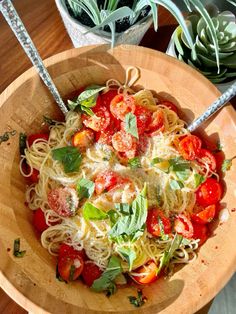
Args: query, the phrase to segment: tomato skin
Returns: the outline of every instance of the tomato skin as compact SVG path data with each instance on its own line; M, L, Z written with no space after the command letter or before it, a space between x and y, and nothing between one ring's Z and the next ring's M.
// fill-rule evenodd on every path
M92 286L93 282L97 279L101 277L102 273L101 269L93 262L91 261L87 261L84 263L84 267L82 272L81 275L85 284L89 286L90 287Z
M193 239L200 239L199 244L200 247L207 239L208 237L208 231L207 226L203 224L199 224L195 222L192 223L193 229Z
M214 155L216 162L216 169L218 173L222 173L222 165L225 159L225 155L223 151L218 151L220 152L216 152Z
M48 229L49 226L47 224L45 218L44 213L41 208L39 208L33 212L33 225L38 232L41 233L47 229Z
M168 217L166 217L164 213L159 209L155 208L152 208L148 210L148 213L146 223L147 227L147 231L154 236L157 237L161 236L161 231L159 222L159 218L162 222L164 228L164 232L165 234L169 234L171 231L171 223Z
M185 160L194 160L199 153L201 148L202 143L201 139L194 135L187 135L179 142L178 149L180 153Z
M144 133L147 128L148 128L150 124L152 119L150 111L141 106L136 106L134 113L134 114L136 117L138 133L140 135Z
M209 150L201 148L197 157L200 159L200 164L202 164L207 163L211 171L214 171L216 168L216 160L214 156Z
M94 133L92 130L88 129L85 129L75 133L72 138L72 145L81 149L82 150L83 150L92 145L94 140Z
M181 214L177 215L174 221L174 230L179 234L183 235L184 237L189 239L193 237L193 227L191 222L184 214Z
M169 101L165 100L163 101L162 101L157 105L163 105L167 107L169 109L173 111L178 115L178 109L176 105Z
M126 95L125 98L123 94L119 94L113 98L110 104L110 110L112 114L114 117L123 121L125 120L126 113L127 114L131 112L134 113L135 109L135 101L133 96Z
M220 184L216 179L212 178L208 178L205 182L201 184L196 192L196 200L198 204L204 207L215 204L221 199L223 191L222 192L222 188Z
M39 179L39 174L40 174L38 170L34 168L32 170L32 174L28 177L26 177L26 180L29 181L30 185L31 184L35 183L34 184L38 183ZM26 164L27 171L30 171L30 167L27 165Z
M165 128L164 123L164 116L162 112L163 111L157 110L152 115L151 122L148 127L146 133L150 135L150 136L154 136L158 134L159 132L163 132Z
M68 281L75 280L79 277L83 270L84 264L84 262L81 256L77 254L71 254L69 255L60 257L58 260L58 271L63 280ZM75 269L73 273L73 277L71 279L71 267L75 265Z
M142 273L147 273L142 276L134 276L136 275L131 276L133 280L139 284L148 284L152 283L158 279L158 274L157 276L158 268L155 262L153 261L149 261L144 265L135 270L134 272L137 273L141 274Z
M100 95L101 97L101 101L102 105L107 106L105 107L110 108L111 101L112 101L115 96L117 96L118 92L118 90L116 89L110 89L110 90L105 93L104 93Z
M61 258L68 255L78 255L84 260L88 259L87 258L86 254L84 249L80 250L81 251L77 250L76 250L71 246L65 243L63 243L60 245L58 258Z
M40 138L43 142L43 140L48 141L49 137L49 134L47 133L40 133L36 134L32 134L27 137L28 146L31 147L35 140L40 140Z
M193 221L200 224L206 224L213 220L215 216L216 212L216 205L214 204L208 206L201 211L197 213L192 214L191 218L192 220Z
M118 182L119 175L115 172L110 170L105 170L96 177L95 182L95 190L97 194L100 194L106 190L108 191L115 186Z
M106 107L104 106L99 106L98 108L94 107L93 109L94 115L92 116L82 115L82 119L83 123L86 127L91 129L97 132L105 130L109 125L110 123L110 114Z
M126 152L129 150L136 150L136 141L134 137L130 134L125 132L125 131L122 130L115 133L112 138L112 144L115 150L119 152Z

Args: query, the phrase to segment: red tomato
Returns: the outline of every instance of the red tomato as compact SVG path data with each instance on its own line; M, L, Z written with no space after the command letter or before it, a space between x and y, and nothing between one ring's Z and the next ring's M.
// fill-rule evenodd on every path
M214 154L214 155L216 162L216 166L217 172L221 173L222 169L222 165L225 159L225 155L223 151L220 151Z
M196 136L192 135L188 135L184 137L179 143L178 149L183 158L187 160L194 160L196 157L200 152L201 147L202 143L201 139Z
M193 239L200 239L199 246L200 246L207 240L208 236L208 230L206 225L200 224L194 222L192 223L193 229Z
M95 136L96 142L102 143L100 144L104 144L111 145L112 143L112 137L116 132L120 130L120 125L121 121L115 118L111 115L110 118L111 118L109 126L104 130L101 132L96 132L96 138Z
M149 141L148 136L145 134L141 135L140 134L139 139L137 145L137 155L140 155L146 153L148 147Z
M164 116L162 112L162 111L157 110L159 111L155 111L152 115L152 120L147 129L147 133L151 136L158 134L159 132L163 132L165 127L164 124Z
M78 197L76 192L74 189L67 187L64 188L60 187L62 188L58 188L51 190L48 194L48 203L51 209L53 210L59 215L63 217L69 217L74 215L79 203Z
M135 270L134 272L140 274L138 275L133 275L132 278L135 281L140 284L148 284L153 282L157 280L158 278L157 271L158 273L158 268L155 262L153 261L149 261L144 265ZM144 275L141 275L142 274Z
M201 211L197 213L192 214L191 219L195 222L201 224L205 224L210 222L215 217L216 211L216 207L215 205L211 205L209 206L208 206L204 209Z
M165 100L166 101L162 101L157 105L163 105L167 107L169 109L173 111L177 114L178 114L178 109L172 102Z
M39 208L33 212L33 224L36 230L41 233L49 227L46 222L44 212L40 209L42 208Z
M126 131L121 130L121 131L115 133L112 138L112 144L115 150L119 152L126 152L131 149L134 150L136 149L136 141L134 137L130 134L125 132Z
M149 126L151 122L152 118L151 117L151 112L143 107L141 106L136 106L134 113L134 116L135 114L137 120L137 124L138 134L140 135L144 133Z
M83 270L84 264L84 262L81 256L76 254L72 254L70 255L64 256L58 259L58 271L61 277L66 281L70 281L78 279Z
M95 109L96 108L93 109L94 113L94 115L92 116L82 115L83 124L87 127L97 132L105 130L109 125L110 123L110 114L108 110L107 110L105 106L100 106L99 108Z
M107 108L111 108L110 107L111 102L116 95L117 97L117 89L110 89L110 90L105 93L104 93L100 95L101 97L101 101L102 105L106 106Z
M83 270L81 274L82 277L84 282L90 287L91 287L94 281L100 277L101 277L102 273L101 269L93 262L92 261L88 261L84 263L84 267Z
M200 159L200 164L208 164L209 167L211 171L214 171L216 168L216 160L214 156L209 150L205 149L200 149L200 151L197 157Z
M125 120L125 115L131 112L134 113L135 109L135 101L133 97L133 96L126 95L125 98L123 94L119 94L112 99L110 106L110 110L113 116L118 119L123 120L121 121Z
M198 204L204 207L215 204L221 199L222 195L222 188L220 184L216 179L212 178L208 178L205 182L201 184L196 192L196 200Z
M182 235L186 238L192 238L193 236L193 227L191 222L184 214L181 214L177 215L174 221L174 229L177 233Z
M40 133L38 134L33 134L28 136L27 139L27 140L29 147L32 145L35 140L39 140L40 143L40 140L44 141L48 141L49 137L49 134L47 133Z
M94 133L92 130L88 129L85 129L75 133L72 138L72 145L81 149L82 150L86 149L87 147L91 146L94 140Z
M146 223L147 227L147 231L152 234L152 235L157 237L161 236L161 230L159 222L159 218L160 219L163 225L165 234L169 234L171 231L171 224L169 218L168 219L162 211L162 210L156 208L152 208L148 210L147 220Z
M78 254L83 260L86 260L87 258L86 254L84 249L80 250L76 250L71 246L65 243L63 243L60 245L58 258L61 258L68 255L74 255Z
M28 179L31 184L34 183L38 183L39 179L39 171L37 169L33 168L32 170L32 174L28 177L26 177L27 181ZM29 172L30 170L30 168L27 164L27 168Z
M129 182L129 180L120 176L119 174L111 170L105 170L96 177L95 182L95 190L97 194L100 194L105 191L109 191L114 188L116 188L124 184L125 183Z

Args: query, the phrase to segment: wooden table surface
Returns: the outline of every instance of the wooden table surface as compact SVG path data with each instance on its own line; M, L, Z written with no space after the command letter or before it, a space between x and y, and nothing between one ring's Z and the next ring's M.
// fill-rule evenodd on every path
M23 21L34 43L43 59L47 58L55 54L74 47L65 29L55 4L54 0L42 0L38 1L32 0L15 0L14 3L16 9ZM16 78L31 66L30 62L2 16L0 16L0 67L0 93ZM149 47L161 51L165 51L171 35L176 26L176 20L165 10L160 7L159 14L159 29L157 33L151 28L146 34L141 43L142 46ZM22 314L27 312L18 305L0 289L0 314ZM208 312L211 302L201 310L197 314L205 314ZM236 103L234 98L234 103Z

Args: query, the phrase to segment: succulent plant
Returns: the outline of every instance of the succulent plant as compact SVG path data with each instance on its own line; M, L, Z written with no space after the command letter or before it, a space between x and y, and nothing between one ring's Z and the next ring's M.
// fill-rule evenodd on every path
M229 81L236 78L236 19L233 13L229 11L227 11L220 13L214 7L207 9L213 23L217 40L218 50L218 61L216 53L215 46L212 40L212 38L205 20L198 14L191 14L187 19L188 23L188 27L194 43L197 59L193 56L192 51L180 26L175 31L174 35L175 51L179 59L199 70L204 75L215 84Z

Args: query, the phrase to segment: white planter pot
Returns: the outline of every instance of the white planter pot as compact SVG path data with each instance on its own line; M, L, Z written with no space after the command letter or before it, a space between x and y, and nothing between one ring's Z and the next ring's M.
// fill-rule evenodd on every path
M167 54L173 57L177 58L176 51L175 53L174 38L174 33L173 33L170 41L167 48L166 53ZM236 79L233 80L229 82L225 83L213 84L222 92L220 93L224 93L230 86L236 82Z
M73 43L74 47L79 47L88 45L99 44L111 44L111 37L109 33L102 31L96 31L96 33L92 32L85 34L90 28L81 24L77 20L70 16L70 15L65 4L65 0L55 0L56 4L68 33ZM142 39L144 35L149 28L152 23L152 17L153 16L149 15L138 22L122 33L116 33L116 45L123 44L129 44L138 45Z

